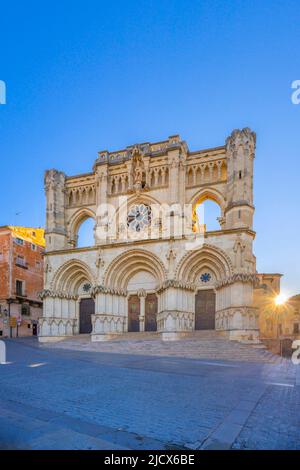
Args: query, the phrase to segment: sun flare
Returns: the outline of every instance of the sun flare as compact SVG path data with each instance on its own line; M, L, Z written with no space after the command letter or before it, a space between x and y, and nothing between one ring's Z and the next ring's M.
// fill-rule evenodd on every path
M282 305L286 302L287 298L288 297L284 294L280 294L275 297L275 304L278 305Z

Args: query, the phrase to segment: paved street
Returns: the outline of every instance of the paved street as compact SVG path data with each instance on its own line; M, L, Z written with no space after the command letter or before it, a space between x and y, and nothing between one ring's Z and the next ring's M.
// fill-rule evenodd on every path
M288 359L271 362L230 361L222 359L198 359L169 356L142 355L92 351L77 351L40 345L32 338L6 341L8 364L0 365L0 448L58 449L154 449L198 448L203 449L300 449L300 393L299 366L294 366Z

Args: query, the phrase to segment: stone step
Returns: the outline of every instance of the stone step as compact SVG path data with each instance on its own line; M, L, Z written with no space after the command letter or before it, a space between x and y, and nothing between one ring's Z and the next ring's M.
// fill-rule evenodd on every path
M273 354L260 345L231 341L221 334L214 330L201 330L191 332L175 341L163 341L160 334L156 332L134 332L126 333L108 341L92 343L89 335L81 335L73 337L58 343L54 347L79 350L123 354L134 354L160 356L166 356L183 357L199 359L216 359L240 361L274 363L281 363L282 358Z

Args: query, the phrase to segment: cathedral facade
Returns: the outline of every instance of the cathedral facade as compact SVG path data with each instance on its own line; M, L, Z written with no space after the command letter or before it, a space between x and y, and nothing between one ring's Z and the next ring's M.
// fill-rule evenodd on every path
M253 302L253 291L257 281L256 262L252 247L255 234L253 227L253 162L255 154L255 135L249 128L233 131L226 141L224 146L191 152L186 143L177 134L162 142L136 144L119 151L100 151L91 172L75 176L67 176L58 170L48 170L45 175L45 190L47 199L45 273L44 289L41 294L44 308L39 327L39 341L59 340L68 336L89 333L93 342L116 337L127 332L156 331L166 340L171 340L196 329L214 329L232 339L256 341L258 337L258 311ZM219 230L207 231L199 208L206 199L214 200L220 207ZM88 218L94 219L94 245L84 248L77 247L79 226Z

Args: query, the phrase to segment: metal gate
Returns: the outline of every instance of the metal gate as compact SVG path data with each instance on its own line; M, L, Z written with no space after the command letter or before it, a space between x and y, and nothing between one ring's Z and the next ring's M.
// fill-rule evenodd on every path
M85 298L87 299L82 299L80 303L80 318L79 333L83 334L87 334L92 332L92 326L91 315L94 314L95 310L95 303L93 299L91 298Z
M211 290L201 290L196 294L195 303L195 330L202 330L215 329L215 294L214 290L210 289Z
M154 294L149 294L146 296L145 305L145 331L157 331L157 322L156 318L158 305L157 298L156 294L152 293Z
M140 307L140 300L138 296L137 295L133 295L129 297L128 302L128 332L136 332L140 331L139 323Z

